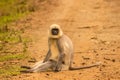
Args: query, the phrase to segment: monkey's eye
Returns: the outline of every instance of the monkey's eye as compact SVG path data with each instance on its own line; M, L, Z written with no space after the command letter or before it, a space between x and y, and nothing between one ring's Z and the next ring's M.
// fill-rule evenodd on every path
M52 29L52 35L58 35L59 31L58 29Z

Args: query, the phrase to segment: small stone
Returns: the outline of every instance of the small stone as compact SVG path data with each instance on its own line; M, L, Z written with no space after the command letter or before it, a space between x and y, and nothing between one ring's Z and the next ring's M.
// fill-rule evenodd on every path
M115 49L113 49L113 52L115 52Z
M94 49L94 53L97 53L96 49L95 51Z
M75 64L75 62L72 63Z
M82 65L85 65L87 63L82 63Z
M112 62L115 62L115 59L113 59Z
M96 54L97 57L99 54Z
M49 76L48 72L46 75Z
M102 65L102 67L105 67L105 65Z

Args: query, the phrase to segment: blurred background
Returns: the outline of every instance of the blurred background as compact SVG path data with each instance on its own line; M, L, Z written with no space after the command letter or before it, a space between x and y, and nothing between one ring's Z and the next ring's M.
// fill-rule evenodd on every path
M97 80L120 80L120 0L0 0L0 80L90 80L88 79ZM57 73L51 72L32 73L28 74L23 74L19 71L24 69L20 68L21 65L25 65L32 66L36 62L44 59L45 56L48 50L48 30L50 25L55 23L60 25L64 33L65 34L69 37L70 37L74 45L74 55L73 66L84 66L92 64L98 62L102 62L102 64L98 67L88 69L72 71L62 71Z

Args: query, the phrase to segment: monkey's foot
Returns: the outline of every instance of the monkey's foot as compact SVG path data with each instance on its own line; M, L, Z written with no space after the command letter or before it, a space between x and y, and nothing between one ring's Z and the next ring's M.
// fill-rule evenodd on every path
M28 70L21 70L20 73L34 73L32 71Z

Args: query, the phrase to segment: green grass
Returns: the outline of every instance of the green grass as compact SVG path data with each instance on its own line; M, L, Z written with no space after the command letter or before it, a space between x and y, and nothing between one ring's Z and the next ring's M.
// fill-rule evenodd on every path
M20 35L19 37L20 33L18 32L12 31L9 31L5 32L1 32L0 35L0 41L6 42L15 43L20 42Z
M7 61L15 59L22 59L26 58L26 55L24 54L13 54L15 55L11 54L7 54L9 55L7 55L2 56L1 54L0 58L0 62Z
M20 70L23 70L19 67L21 66L14 65L11 65L7 66L3 67L5 68L0 69L0 75L3 76L15 76L19 74L20 74Z
M10 15L5 15L0 17L0 26L3 27L11 22L15 21L20 18L27 14L27 12L25 13L17 13L19 14L15 13L17 14L14 13Z
M9 65L5 65L1 67L3 68L0 68L0 75L3 76L15 76L19 74L20 74L20 70L22 70L19 65L15 64L14 65L10 64ZM25 59L27 57L26 54L13 54L15 55L10 54L9 55L1 56L0 57L0 62L8 61L12 60L16 60Z
M23 17L32 11L34 11L35 5L34 7L33 1L35 0L0 0L0 41L15 42L19 41L19 35L11 35L13 36L9 35L12 34L10 33L15 31L12 31L11 32L11 27L7 26L12 22L17 21L19 19Z
M14 30L11 25L10 27L9 25L10 23L16 21L25 16L31 12L35 10L35 4L33 2L36 0L0 0L0 50L2 53L0 53L0 61L1 63L4 62L6 63L10 61L11 60L19 60L27 58L27 43L31 41L31 39L29 38L23 37L21 36L22 32L22 30L21 32L18 27L18 30ZM0 75L7 76L16 75L20 74L20 70L21 70L20 66L17 64L14 65L10 64L8 65L6 65L0 66ZM23 43L23 47L20 48L23 48L23 52L18 53L14 54L8 53L6 54L5 52L4 54L4 49L5 50L7 46L4 44L8 44L11 43L15 43L15 44L19 43ZM12 46L14 46L13 44Z
M17 34L12 34L16 32L14 31L8 30L4 30L9 27L5 27L12 22L17 20L22 17L26 15L28 12L26 5L27 5L27 0L0 0L0 41L7 42L19 42L19 35Z
M29 10L27 10L27 0L0 0L0 26L4 26L4 25L16 20L25 15Z

